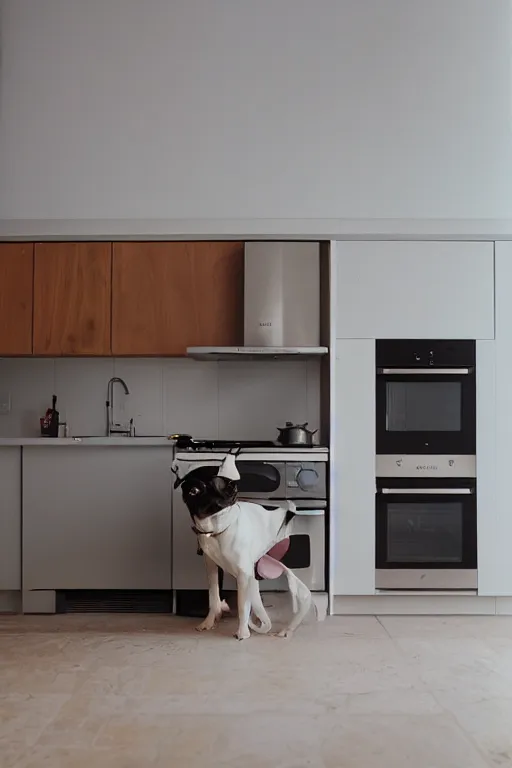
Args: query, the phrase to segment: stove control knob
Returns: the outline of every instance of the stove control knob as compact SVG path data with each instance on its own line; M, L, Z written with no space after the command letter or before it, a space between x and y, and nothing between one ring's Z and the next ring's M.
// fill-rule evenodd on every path
M297 483L299 487L302 491L309 491L316 487L318 483L319 479L318 473L313 469L300 469L296 477Z

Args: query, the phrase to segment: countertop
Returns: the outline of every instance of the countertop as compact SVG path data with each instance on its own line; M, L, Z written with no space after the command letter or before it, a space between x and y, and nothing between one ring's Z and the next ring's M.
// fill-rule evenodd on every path
M174 441L170 440L166 437L111 437L100 436L96 437L76 437L58 438L28 437L0 438L0 447L19 446L41 447L70 446L129 446L133 447L142 446L158 446L174 448Z
M0 447L33 447L78 446L118 446L122 447L159 446L174 449L175 441L163 436L112 437L98 436L96 437L78 437L56 438L28 437L0 438ZM277 445L273 447L257 448L244 448L242 453L253 453L257 454L270 453L282 454L283 452L290 453L297 451L306 451L313 454L328 454L328 448L324 446L316 446L310 449L286 448ZM194 455L193 451L180 451L180 454ZM204 454L205 450L196 452Z

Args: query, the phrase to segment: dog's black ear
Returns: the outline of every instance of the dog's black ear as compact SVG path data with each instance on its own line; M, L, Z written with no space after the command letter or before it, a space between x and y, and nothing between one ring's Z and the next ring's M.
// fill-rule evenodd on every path
M177 476L173 486L174 488L175 489L176 489L182 484L183 480L181 480Z

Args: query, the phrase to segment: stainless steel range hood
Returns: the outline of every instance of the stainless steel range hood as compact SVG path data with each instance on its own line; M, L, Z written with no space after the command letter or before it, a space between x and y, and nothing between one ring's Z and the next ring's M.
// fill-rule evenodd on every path
M211 361L251 360L272 359L295 359L314 358L324 355L328 353L328 348L323 346L313 347L256 347L245 346L241 347L191 347L187 348L187 356L196 360Z
M245 245L244 267L244 346L228 347L187 347L187 355L193 359L215 361L228 360L295 359L315 358L328 353L328 348L320 345L320 256L318 243L270 242L252 242Z

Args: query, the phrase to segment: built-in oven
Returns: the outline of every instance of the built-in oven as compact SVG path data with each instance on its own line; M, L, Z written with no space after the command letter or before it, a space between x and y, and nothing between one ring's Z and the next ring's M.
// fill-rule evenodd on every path
M476 482L475 478L434 477L396 478L377 478L376 497L376 588L388 590L450 590L477 589L477 535Z
M377 475L388 474L394 462L405 456L432 455L449 455L453 457L472 457L457 463L468 467L462 474L474 474L476 446L475 342L470 340L449 341L445 340L376 340L376 435Z

